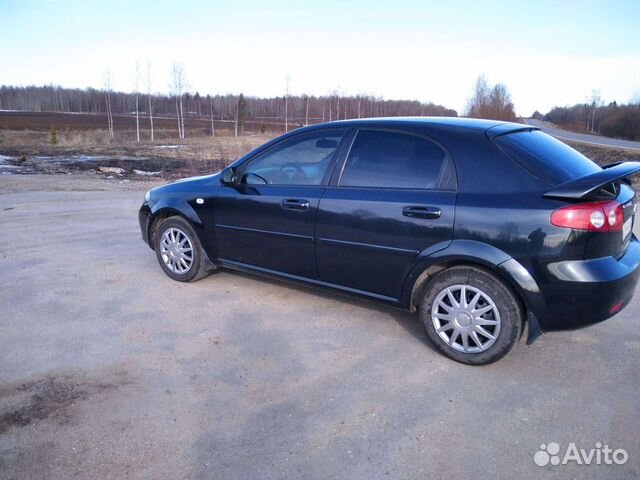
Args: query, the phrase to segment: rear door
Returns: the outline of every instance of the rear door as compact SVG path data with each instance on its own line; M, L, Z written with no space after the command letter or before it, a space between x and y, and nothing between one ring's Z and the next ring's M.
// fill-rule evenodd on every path
M456 193L455 189L456 181L454 166L446 150L432 139L410 132L392 130L360 129L356 134L346 159L320 201L316 229L316 249L319 277L323 281L373 293L384 297L399 298L404 281L422 251L452 239Z
M325 129L284 140L265 152L249 160L239 168L239 184L221 186L215 202L215 225L220 259L223 260L309 278L317 278L314 245L314 230L318 204L333 166L345 129Z

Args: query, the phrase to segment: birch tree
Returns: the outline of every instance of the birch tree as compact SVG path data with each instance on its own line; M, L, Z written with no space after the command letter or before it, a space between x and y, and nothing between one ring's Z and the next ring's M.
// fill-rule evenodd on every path
M140 68L138 59L136 59L135 66L135 96L136 118L136 138L137 142L140 142L140 135L139 112L139 92L140 72Z
M234 136L237 137L238 135L239 114L239 97L236 101L234 120Z
M104 81L105 99L107 115L109 137L110 141L114 139L113 121L112 112L112 87L111 82L112 82L110 69L107 68L104 75Z
M597 113L599 109L602 105L602 99L599 90L594 89L592 92L589 104L589 114L587 120L587 132L596 133L596 119Z
M244 121L247 115L247 102L242 92L237 99L235 111L235 123L234 136L238 136L239 127L242 133L244 128Z
M175 61L172 66L172 81L171 88L172 92L175 97L176 111L178 130L179 138L184 140L185 136L183 102L183 95L186 88L186 81L183 67Z
M285 78L285 132L288 132L288 103L289 91L290 77L288 74Z
M212 138L213 137L215 137L214 116L213 118L213 96L209 95L206 96L209 98L210 108L211 131Z
M147 58L146 67L146 85L147 89L148 109L148 113L150 121L150 133L151 141L155 140L154 139L154 129L153 118L152 97L151 92L152 88L151 65L150 61Z
M305 126L308 126L309 124L309 96L307 95L305 95L306 106L305 111Z

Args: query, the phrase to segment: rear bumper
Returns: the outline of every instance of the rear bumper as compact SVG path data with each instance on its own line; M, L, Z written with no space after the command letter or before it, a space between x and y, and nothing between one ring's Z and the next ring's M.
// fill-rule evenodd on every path
M626 252L621 258L606 257L588 260L554 262L547 265L547 281L541 288L547 307L547 315L539 319L541 327L545 331L581 328L608 319L627 306L634 294L640 275L640 243L634 235Z

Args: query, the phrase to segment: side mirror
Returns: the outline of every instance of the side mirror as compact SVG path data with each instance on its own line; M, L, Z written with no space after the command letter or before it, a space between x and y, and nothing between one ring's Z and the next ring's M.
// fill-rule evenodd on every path
M221 183L226 184L235 184L237 180L235 168L231 167L226 167L221 173Z

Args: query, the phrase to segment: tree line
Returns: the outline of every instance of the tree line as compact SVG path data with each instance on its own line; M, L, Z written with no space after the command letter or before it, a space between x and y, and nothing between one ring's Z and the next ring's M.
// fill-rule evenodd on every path
M142 75L140 67L136 61L134 92L112 91L110 71L106 70L103 88L74 89L51 85L18 87L14 86L0 86L0 109L42 112L62 112L106 114L110 140L114 136L113 115L136 115L136 138L140 140L140 115L147 116L150 124L151 139L153 140L153 119L159 117L175 119L179 139L186 138L185 117L210 120L210 134L215 136L215 122L228 122L233 124L233 131L236 136L243 133L246 122L259 123L263 132L269 123L288 132L289 128L341 119L395 116L458 116L456 111L431 102L427 103L411 100L391 100L369 95L344 95L338 89L325 96L289 95L290 76L285 77L284 95L265 98L230 94L204 94L189 91L183 67L177 63L173 63L168 94L152 92L150 65L146 65L146 76ZM464 112L466 116L511 121L517 120L509 89L502 83L490 85L483 74L478 77ZM141 91L139 87L141 81L145 88Z
M615 101L605 105L598 92L594 92L588 102L567 107L555 107L544 116L537 112L534 116L572 129L606 136L631 140L640 140L640 97L626 104L619 104Z
M303 95L286 95L264 98L230 94L204 94L186 91L184 82L179 71L175 71L170 94L110 91L110 82L105 82L108 88L100 89L93 88L77 89L50 85L44 86L0 86L0 110L15 110L41 112L64 112L106 114L148 114L150 110L156 116L177 118L177 127L180 137L184 138L184 117L205 118L239 123L238 128L242 129L242 121L251 121L288 124L294 127L309 124L341 119L388 116L418 116L423 115L446 116L458 116L456 111L437 104L408 100L390 100L368 95L344 95L337 92L325 96Z

